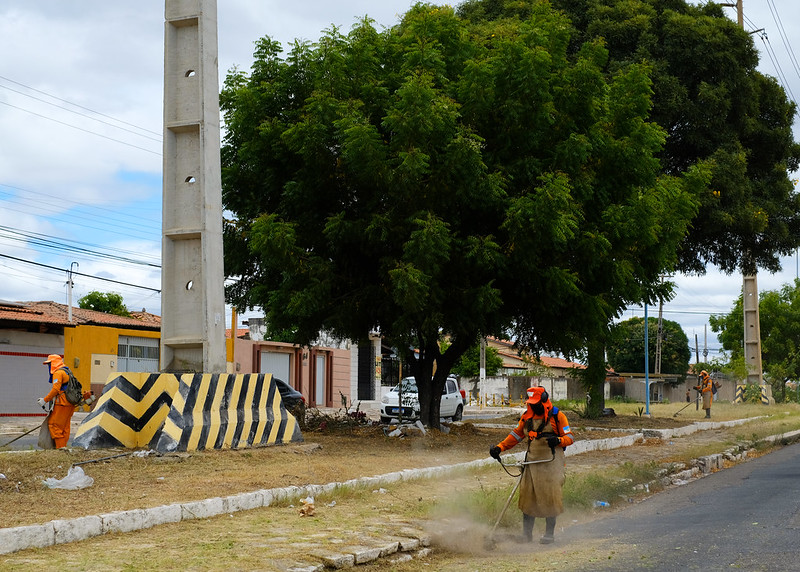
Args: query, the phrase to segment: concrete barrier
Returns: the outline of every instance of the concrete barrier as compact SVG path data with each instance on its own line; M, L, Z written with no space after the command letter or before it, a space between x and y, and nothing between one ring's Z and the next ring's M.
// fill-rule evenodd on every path
M302 437L297 421L285 408L271 374L184 374L179 378L173 374L124 373L113 375L107 383L94 411L80 424L72 446L88 449L145 447L165 452L248 447L300 441Z

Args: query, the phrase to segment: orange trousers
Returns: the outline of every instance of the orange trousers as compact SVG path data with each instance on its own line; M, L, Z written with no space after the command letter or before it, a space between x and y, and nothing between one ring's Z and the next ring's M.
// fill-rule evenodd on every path
M56 404L53 409L49 417L48 426L49 432L53 439L56 448L66 447L69 439L71 426L71 418L76 408L72 405L67 406Z

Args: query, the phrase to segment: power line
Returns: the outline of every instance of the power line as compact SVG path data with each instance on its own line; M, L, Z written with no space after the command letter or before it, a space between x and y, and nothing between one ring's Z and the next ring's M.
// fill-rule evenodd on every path
M150 150L124 141L82 128L23 108L3 101L0 101L3 104L7 106L56 123L93 135L115 142L159 156L163 153Z
M43 91L24 84L0 75L0 79L17 85L70 105L90 112L97 115L107 118L122 124L156 135L161 141L162 133L143 128L131 123L124 121L94 110L58 97Z
M105 252L93 250L79 246L81 244L87 244L75 241L71 244L64 242L59 242L39 233L31 232L27 232L0 225L0 238L5 238L15 241L22 242L33 248L37 246L48 249L63 252L71 252L78 253L100 259L104 259L146 266L160 269L161 265ZM120 252L125 252L131 254L136 253L122 249L116 249Z
M785 47L796 74L800 77L800 67L795 56L788 37L786 33L781 19L778 14L777 8L774 4L774 0L767 0L767 3Z
M68 108L54 104L43 99L32 96L6 86L0 86L1 87L12 92L34 100L80 116L95 121L113 128L122 130L131 134L158 142L162 141L161 137L157 138L146 134L138 133L134 130L119 126L114 124Z
M160 236L161 227L160 222L147 221L140 216L127 214L124 209L113 209L66 199L62 197L42 192L33 191L12 185L6 184L0 182L0 187L4 187L32 195L33 198L29 198L15 194L4 192L0 189L0 194L4 194L8 196L7 202L28 206L35 208L35 214L40 215L43 205L40 198L46 197L54 200L54 203L65 206L69 204L90 209L111 215L102 217L113 220L116 219L122 221L123 218L129 218L137 227L148 228L158 232ZM95 221L97 219L93 218L89 220Z
M117 284L151 291L160 293L162 290L129 283L95 276L73 271L70 273L73 275L81 276L93 279ZM30 261L20 258L0 253L0 257L2 257L20 262L63 272L67 272L67 270L65 269L40 263Z

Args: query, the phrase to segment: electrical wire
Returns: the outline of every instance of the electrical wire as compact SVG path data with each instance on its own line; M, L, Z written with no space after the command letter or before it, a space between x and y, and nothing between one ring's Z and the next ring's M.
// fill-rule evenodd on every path
M63 239L56 240L39 233L22 231L0 225L0 238L23 243L36 251L38 247L49 250L66 253L76 253L99 259L110 260L160 269L162 265L151 262L136 259L98 250L93 250L80 245L85 243ZM114 249L118 252L124 252L130 254L137 254L124 249ZM97 248L102 248L95 245L87 245Z
M23 87L32 91L81 109L88 111L92 113L112 120L119 123L133 127L142 131L150 133L159 137L159 142L161 139L162 133L150 130L111 116L69 101L32 87L19 82L1 75L0 74L0 79L17 85Z
M1 100L0 103L7 106L58 124L109 140L123 145L138 149L158 156L163 155L160 151L158 152L111 137L86 129L34 112Z
M12 92L34 100L80 116L100 123L106 125L115 129L119 129L137 136L161 143L162 139L160 136L157 138L146 134L138 133L131 129L126 128L91 116L47 101L11 88L7 86L0 85L2 88Z
M0 257L40 267L63 272L71 272L72 275L81 276L92 279L107 282L128 286L129 287L142 289L160 293L162 290L129 283L82 273L69 270L35 262L12 256L0 253Z
M787 34L783 26L782 20L778 14L777 5L776 7L773 0L767 0L767 3L783 42L785 48L788 54L793 67L796 74L800 77L800 66L799 66Z

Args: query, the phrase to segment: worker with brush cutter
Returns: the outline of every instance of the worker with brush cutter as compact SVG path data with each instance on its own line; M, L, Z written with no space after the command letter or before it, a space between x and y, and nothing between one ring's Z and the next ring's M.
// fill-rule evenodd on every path
M565 479L565 448L575 442L566 416L553 405L546 390L541 387L532 387L527 390L526 410L521 417L515 429L499 444L490 448L490 456L500 461L500 453L509 450L527 438L529 442L525 460L533 463L525 464L519 490L519 498L518 505L523 514L523 541L532 542L535 517L544 517L546 524L545 534L539 539L542 544L554 543L554 534L557 516L563 512L562 489ZM553 462L534 462L551 458Z
M706 414L705 417L710 419L711 415L711 407L713 400L713 394L715 390L714 382L707 372L706 370L702 370L698 378L698 384L694 389L701 393L703 401L703 408Z
M65 448L70 437L71 419L77 406L70 402L65 395L65 389L70 377L62 356L51 353L43 363L48 366L49 382L53 385L47 395L37 400L39 404L45 411L49 411L46 421L53 445L46 444L47 448ZM84 399L90 399L91 391L83 394Z

